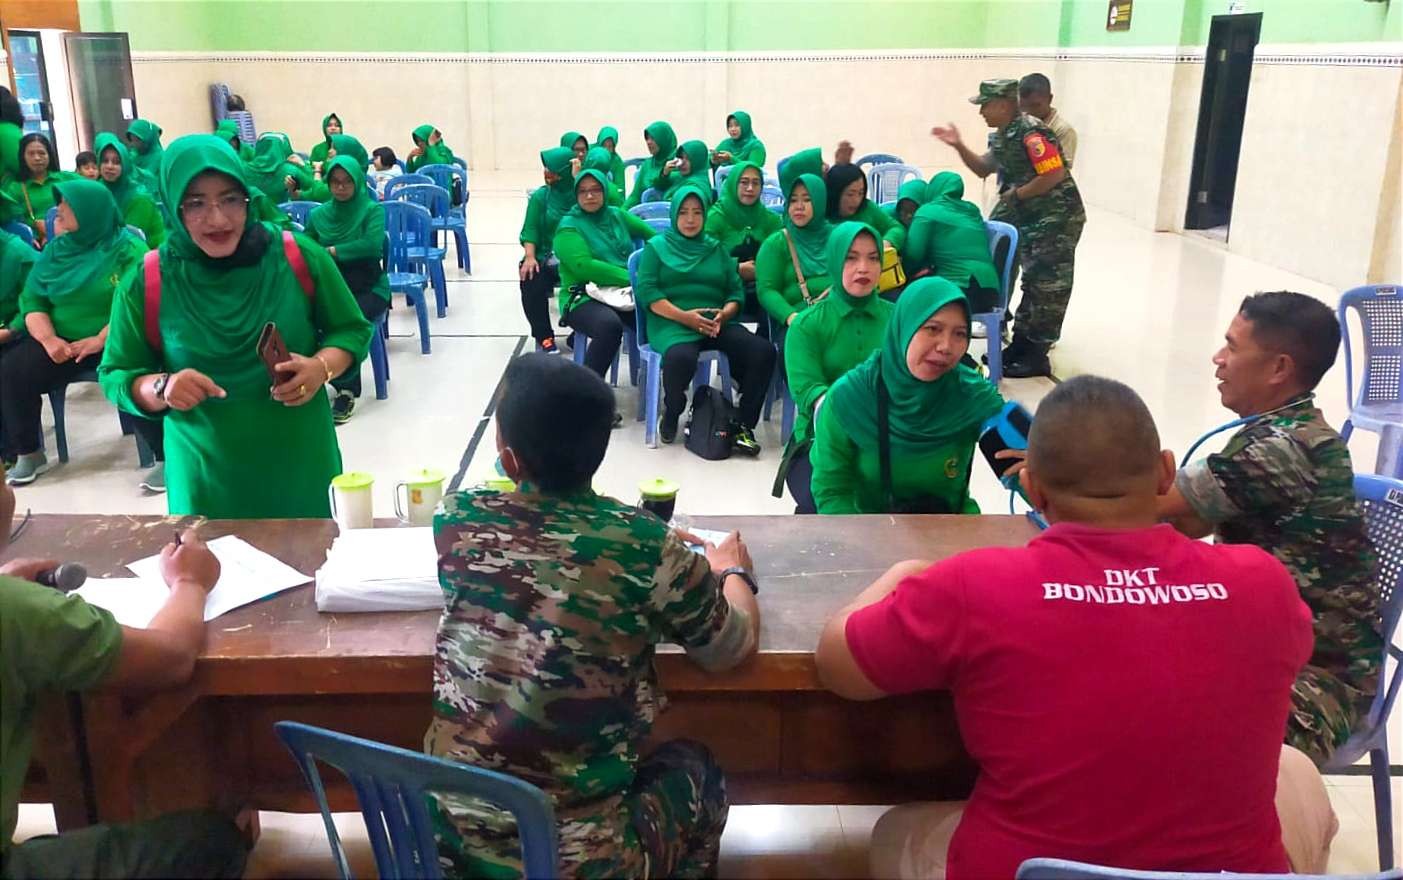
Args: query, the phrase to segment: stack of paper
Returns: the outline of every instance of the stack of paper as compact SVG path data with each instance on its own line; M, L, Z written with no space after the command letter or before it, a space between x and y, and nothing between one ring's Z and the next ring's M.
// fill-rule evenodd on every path
M416 528L360 529L342 531L332 544L325 564L316 574L316 602L318 610L324 612L348 612L440 609L444 604L437 571L437 553L431 527Z

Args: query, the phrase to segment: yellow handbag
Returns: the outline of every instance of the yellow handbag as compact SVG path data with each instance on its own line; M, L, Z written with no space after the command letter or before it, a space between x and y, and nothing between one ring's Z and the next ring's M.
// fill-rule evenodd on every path
M884 243L882 262L882 271L879 279L878 292L886 292L902 288L906 283L906 276L897 249L891 243Z

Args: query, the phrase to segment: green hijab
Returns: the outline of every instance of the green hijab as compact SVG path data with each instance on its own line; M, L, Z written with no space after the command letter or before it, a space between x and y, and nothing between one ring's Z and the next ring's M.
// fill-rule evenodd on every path
M605 126L600 129L594 146L602 148L604 140L611 139L614 143L614 150L611 152L617 152L619 141L619 134L617 128L610 126Z
M231 178L244 189L251 201L260 197L249 182L244 165L227 142L211 135L187 135L177 139L167 151L161 168L160 193L163 203L169 207L172 222L168 226L168 238L161 248L162 253L212 266L221 265L233 258L211 259L201 250L187 232L179 207L186 189L197 176L206 171L217 171ZM251 203L247 212L244 231L245 238L251 229L259 225L256 207Z
M927 382L914 377L907 367L906 356L910 343L926 320L946 305L960 303L968 317L968 303L960 289L944 278L926 277L911 283L904 290L886 330L881 347L832 386L823 409L838 420L844 431L860 448L875 449L878 443L877 398L879 377L888 390L888 421L893 455L915 455L948 442L977 428L1004 405L997 388L972 368L960 362L935 381Z
M343 133L345 128L338 113L333 112L324 117L322 121L321 126L325 140L324 142L328 147L332 147L332 136L327 131L329 123L332 119L336 119Z
M897 203L908 200L913 201L918 207L926 202L928 198L928 184L916 177L905 182L899 187Z
M823 162L821 148L815 147L798 152L784 161L784 169L780 176L780 183L782 191L788 194L792 188L793 183L801 176L807 174L822 177L823 173ZM822 209L826 212L826 200Z
M747 206L739 201L738 189L741 176L746 169L756 169L760 174L763 187L764 174L762 167L753 162L745 161L735 164L723 183L721 193L717 203L727 224L736 229L756 228L765 224L767 216L773 216L773 212L768 209L758 197L754 204Z
M126 134L136 138L142 145L142 149L133 156L133 160L140 169L154 181L158 179L164 150L160 141L162 129L148 120L137 118L129 125Z
M595 146L589 149L582 164L582 168L588 170L597 170L608 176L614 157L606 148Z
M709 171L709 151L707 145L699 140L690 140L680 145L677 151L677 158L685 157L688 161L692 171L684 177L679 177L670 189L675 191L682 186L695 186L704 192L703 208L708 207L711 201L711 190Z
M27 282L27 289L50 300L56 300L82 289L94 280L112 271L119 258L128 251L134 238L126 228L114 197L103 184L82 177L55 184L59 203L68 203L74 214L79 229L54 237L40 253Z
M926 194L926 204L938 204L942 207L954 210L982 222L983 216L978 206L971 202L964 200L964 181L960 175L950 170L936 174L927 185Z
M363 172L369 165L369 156L365 148L359 140L353 136L344 134L337 134L330 137L330 149L334 149L338 157L345 156L353 158L360 166Z
M594 212L586 212L577 202L561 220L556 232L557 237L567 229L574 229L584 240L593 258L621 267L626 265L633 248L631 235L623 219L621 210L607 205L601 201L601 208ZM607 199L609 185L606 176L598 170L588 169L583 171L573 184L572 190L578 188L579 183L588 177L599 183Z
M718 144L717 151L724 151L735 155L742 152L750 146L756 139L753 131L751 117L748 112L741 110L736 110L727 117L727 122L734 117L742 132L738 138L727 137Z
M670 216L671 222L670 228L661 235L652 237L648 243L663 263L679 273L689 273L714 252L719 252L721 248L719 241L706 235L704 228L691 238L685 236L678 230L678 217L682 206L687 198L697 197L704 216L708 203L707 190L692 184L685 184L674 193L671 200Z
M808 224L802 227L796 226L789 215L787 201L784 215L784 227L788 231L793 242L805 276L825 273L827 264L827 245L833 227L825 215L827 200L827 189L822 179L816 174L803 174L793 181L786 193L787 200L792 197L794 186L801 183L807 188L813 205L813 215Z
M352 197L343 203L333 196L310 212L308 219L308 227L315 231L317 238L324 246L337 244L358 237L364 228L364 219L379 204L370 195L365 182L366 174L364 166L358 164L356 159L348 155L338 155L327 162L324 172L324 178L329 187L331 172L338 167L348 173L353 183Z
M547 207L547 224L553 227L567 214L578 206L574 191L575 181L572 175L571 164L573 152L569 147L557 147L541 151L540 156L544 169L557 175L559 179L553 184L547 187L541 187L546 191Z
M250 170L260 174L266 175L278 172L291 154L289 144L284 135L269 134L259 138L255 147L255 156L247 163Z
M422 141L424 147L429 146L429 140L436 128L431 124L423 124L412 130L412 137L415 141L417 146L419 141Z
M109 132L101 132L95 137L94 150L97 154L100 167L104 151L109 148L115 151L122 167L122 173L117 180L109 183L99 176L99 181L105 185L114 197L120 211L125 212L132 199L137 196L146 194L144 187L137 182L131 155L126 146L116 134Z
M582 139L588 144L588 140L582 133L575 131L568 131L561 136L560 142L560 146L571 149L573 151L575 142Z
M865 232L872 236L877 248L878 257L880 261L882 242L881 236L870 226L864 223L853 221L846 221L836 225L830 234L825 252L825 263L828 275L831 281L830 294L835 295L852 308L860 310L868 308L874 300L879 299L875 287L869 295L860 297L851 295L843 288L842 279L847 254L857 236Z
M650 157L647 161L656 171L661 170L662 166L675 157L678 146L677 137L672 127L665 121L655 121L644 129L644 134L653 139L658 148L656 155Z

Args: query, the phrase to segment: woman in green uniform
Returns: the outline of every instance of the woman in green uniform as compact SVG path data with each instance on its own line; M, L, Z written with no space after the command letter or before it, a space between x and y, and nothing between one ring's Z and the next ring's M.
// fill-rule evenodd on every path
M164 150L161 141L162 129L151 121L139 118L132 121L125 133L127 143L132 152L132 159L138 173L135 179L154 194L158 193L160 166Z
M743 315L759 316L759 306L756 291L756 258L761 245L769 236L783 227L783 219L762 204L760 199L763 187L763 171L757 163L747 161L737 163L723 183L719 199L708 210L705 233L721 242L722 250L737 260L737 268L746 296ZM763 337L767 335L768 323L761 318L759 322Z
M294 198L294 194L310 190L315 182L309 170L290 161L291 154L288 142L284 136L270 134L260 137L256 144L254 158L247 163L244 178L253 189L263 194L270 205L274 206Z
M252 146L243 142L240 136L237 124L233 119L225 119L220 122L214 131L214 135L229 143L245 164L252 160L254 156L254 150ZM149 182L143 180L143 185L159 189L159 180L153 177Z
M571 170L573 154L568 148L558 147L541 151L544 185L533 191L529 197L519 239L523 249L523 257L519 265L519 285L522 307L538 349L545 351L556 351L556 345L548 307L550 296L560 279L558 267L550 262L557 227L561 220L575 205L574 180Z
M41 133L30 133L23 136L19 146L21 165L18 175L7 187L7 193L19 209L19 220L30 226L35 234L36 241L42 248L46 243L45 219L49 210L58 204L56 184L78 176L72 173L59 170L57 155L48 139Z
M250 187L233 149L212 135L189 135L174 141L163 165L162 194L176 221L160 251L161 291L155 339L148 337L144 267L124 286L113 306L111 330L99 375L104 393L124 410L147 417L164 416L168 436L170 513L224 518L329 517L328 484L343 468L323 384L360 365L372 332L329 254L306 237L295 235L290 249L277 228L257 221L249 212ZM291 353L272 383L256 347L267 323L274 323ZM311 293L303 290L293 259L310 275Z
M909 230L916 211L925 203L927 196L928 184L919 178L915 178L904 182L899 188L897 200L891 209L891 216L904 228L908 230L907 239L907 247L910 241ZM904 262L905 253L904 248L902 254Z
M623 203L623 194L622 189L614 184L610 178L610 172L614 161L617 157L604 148L596 146L588 150L582 164L582 170L595 170L600 172L605 176L606 204L612 207L621 207Z
M796 406L794 429L787 446L773 494L781 498L783 484L787 484L796 503L796 514L812 514L817 512L810 486L812 470L808 454L813 440L813 414L815 407L838 379L870 356L881 343L895 306L875 294L881 271L880 239L876 231L862 223L846 222L835 227L826 247L827 272L835 281L829 295L797 317L786 334L784 353L788 385Z
M326 248L365 318L374 328L390 306L391 292L382 259L385 236L384 206L369 193L364 167L351 155L335 155L324 165L330 199L310 212L305 232L309 238ZM358 365L332 380L331 384L336 393L332 406L333 421L339 425L349 420L362 391L360 369Z
M23 334L23 322L19 315L19 297L33 265L40 254L23 239L0 228L0 377L5 373L3 364L6 352L15 347ZM3 414L0 414L0 460L7 469L12 468L18 455L4 430Z
M333 112L323 118L321 126L324 136L324 140L313 147L309 154L310 160L313 164L314 170L322 173L324 164L330 159L328 154L332 146L332 136L343 133L344 127L338 115Z
M634 184L634 188L626 202L626 207L631 208L641 203L643 194L647 189L660 187L658 182L665 173L668 164L674 160L678 146L677 135L668 123L656 120L644 129L644 141L650 156L640 165Z
M599 131L595 145L608 151L611 157L610 166L606 175L614 186L622 193L626 190L624 159L618 154L618 143L619 137L617 128L610 126L604 126Z
M359 140L352 136L344 134L333 134L329 139L331 144L327 152L328 159L332 159L343 156L348 157L362 169L368 169L370 163L368 154ZM297 190L291 194L293 198L325 203L333 197L324 173L318 175L311 187L305 190Z
M128 149L116 135L110 132L102 132L95 137L95 150L98 156L100 178L114 197L125 224L142 230L148 249L156 249L164 242L166 233L160 210L152 196L134 178L134 167Z
M60 205L55 224L56 236L38 257L17 303L26 333L5 355L0 373L0 402L6 434L18 459L8 478L12 484L30 483L52 466L43 453L40 414L43 393L97 366L109 337L109 318L115 293L135 270L147 248L123 223L115 201L102 182L71 178L56 185ZM160 426L150 422L141 426L153 449L160 450Z
M960 175L950 171L938 173L927 186L927 201L915 212L902 256L908 277L920 277L931 274L948 279L963 290L975 313L985 313L997 308L1000 298L1000 278L990 253L985 222L978 206L963 199L964 183Z
M812 174L822 179L826 174L829 166L824 162L821 148L815 147L800 151L781 161L778 170L781 190L785 193L789 193L794 182L803 174Z
M720 350L727 356L732 376L740 386L741 394L734 444L736 451L755 457L761 450L753 435L773 373L776 351L768 341L758 338L736 321L744 299L734 259L725 253L718 241L704 234L706 191L689 185L674 195L671 205L671 229L649 241L640 259L634 292L638 308L645 308L648 343L661 355L664 407L659 430L664 443L674 442L679 421L686 405L686 393L703 350Z
M712 166L722 166L747 162L763 167L766 157L766 150L762 141L754 135L750 116L746 111L736 110L727 117L726 122L728 137L721 141L712 155Z
M435 164L453 164L454 154L444 140L440 131L431 124L425 124L413 129L412 136L415 145L407 157L406 168L409 173L413 173L421 166Z
M6 87L0 86L0 188L16 177L20 168L19 143L23 136L24 115L18 101Z
M673 194L685 186L694 186L703 193L706 206L711 204L712 191L708 169L708 149L705 143L699 140L691 140L684 143L678 148L674 161L669 167L665 167L663 175L654 187L660 191L663 199L670 202Z
M867 176L858 165L847 163L831 165L826 175L827 199L826 210L829 221L835 223L850 221L863 223L875 229L885 242L899 250L905 243L906 229L867 197Z
M755 262L757 298L778 330L787 327L799 313L821 298L830 285L826 256L826 246L833 227L824 214L828 194L823 181L817 175L805 174L796 179L787 194L783 229L771 234L760 247ZM797 256L804 279L802 286L796 274L791 246Z
M575 159L583 161L589 148L588 140L582 133L575 131L568 131L561 136L560 141L560 146L570 149L574 155Z
M601 287L627 287L630 283L626 263L634 248L634 240L645 241L654 237L656 231L644 221L621 209L605 205L608 183L604 173L587 168L575 182L576 205L560 220L554 239L554 247L560 263L560 287L558 303L562 324L571 327L589 339L584 364L603 378L617 354L624 329L634 325L634 312L621 310L589 297L583 290L588 283Z
M968 495L970 465L981 428L1004 404L998 390L974 369L960 362L969 344L969 305L955 284L940 278L924 278L908 285L896 305L880 348L831 386L816 417L811 489L820 514L931 513L979 513L978 505ZM879 416L882 395L886 395L886 424Z

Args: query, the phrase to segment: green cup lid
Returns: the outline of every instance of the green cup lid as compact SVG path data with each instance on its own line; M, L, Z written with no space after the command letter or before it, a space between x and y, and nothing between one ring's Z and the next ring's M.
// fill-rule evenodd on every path
M404 481L406 484L414 486L426 485L430 485L443 482L446 478L445 474L439 470L428 468L416 470L408 474Z
M333 487L344 490L352 490L369 488L373 484L374 478L372 474L361 472L347 472L334 477L331 482Z
M642 497L648 500L665 500L674 499L680 490L680 486L675 482L660 477L643 481L639 485L639 490Z
M483 485L489 489L500 492L511 492L515 491L516 487L515 483L509 478L493 478L484 481Z

